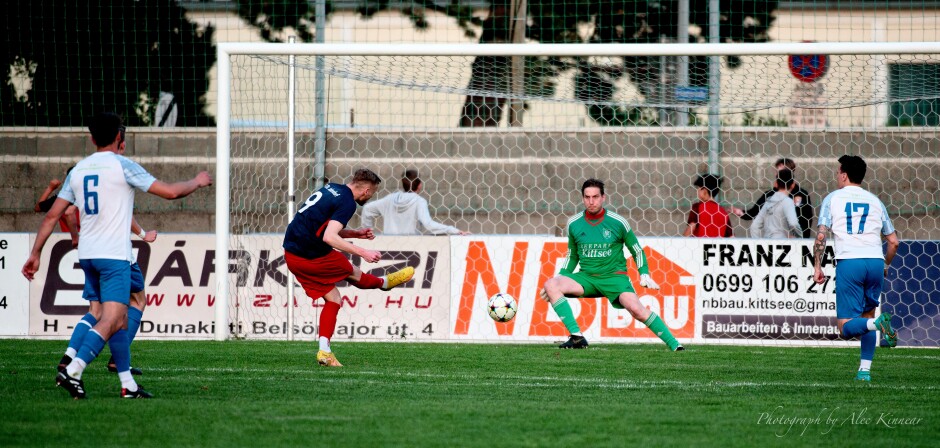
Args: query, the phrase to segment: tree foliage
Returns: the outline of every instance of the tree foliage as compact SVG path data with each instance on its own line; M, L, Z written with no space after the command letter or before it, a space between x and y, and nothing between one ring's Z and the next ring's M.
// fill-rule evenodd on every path
M113 110L124 116L127 124L133 126L148 125L153 118L152 109L161 91L173 93L177 101L179 126L208 126L213 121L205 112L205 94L209 87L208 73L215 61L215 47L212 41L213 28L200 28L186 19L185 12L175 0L102 0L98 2L33 0L9 2L0 17L7 35L7 43L0 47L0 67L7 68L0 90L0 125L83 126L86 118L104 110Z

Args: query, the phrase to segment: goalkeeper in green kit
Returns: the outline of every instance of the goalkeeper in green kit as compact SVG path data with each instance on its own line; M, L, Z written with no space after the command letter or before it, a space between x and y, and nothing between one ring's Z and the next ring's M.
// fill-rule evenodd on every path
M614 308L625 309L636 319L643 323L673 351L685 350L658 315L643 306L639 301L626 271L626 259L623 251L625 244L635 260L640 276L640 286L651 289L660 289L650 276L644 252L630 226L624 218L603 208L606 198L603 181L588 178L581 187L585 211L571 217L567 222L568 240L568 254L559 275L547 280L541 293L542 298L549 302L571 334L568 340L558 347L568 349L581 349L589 346L581 332L567 297L606 297ZM580 265L579 272L573 271Z

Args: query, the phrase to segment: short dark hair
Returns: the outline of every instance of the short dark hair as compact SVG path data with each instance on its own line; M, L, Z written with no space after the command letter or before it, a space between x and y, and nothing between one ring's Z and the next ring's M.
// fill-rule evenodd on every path
M88 128L96 146L102 148L112 144L123 127L123 121L120 116L113 112L103 112L94 116L89 123Z
M353 176L352 183L370 183L377 186L381 184L382 180L377 174L370 170L362 168L356 171Z
M595 187L599 188L601 195L605 195L604 182L600 180L593 178L589 178L582 184L581 191L583 196L586 189L590 187Z
M699 174L693 183L694 186L707 189L711 197L714 198L720 193L723 180L721 176L713 174Z
M780 158L774 163L774 167L781 165L783 165L788 169L792 171L794 171L796 167L795 161L789 158Z
M867 172L867 164L860 156L850 155L843 155L837 160L840 164L840 170L848 176L850 182L857 184L861 184Z
M793 172L789 169L785 168L778 171L776 180L775 184L778 189L782 187L789 190L795 182L793 178Z
M401 180L402 189L406 192L411 192L415 191L419 188L422 183L421 179L418 176L417 170L413 169L409 169L405 171L405 172Z

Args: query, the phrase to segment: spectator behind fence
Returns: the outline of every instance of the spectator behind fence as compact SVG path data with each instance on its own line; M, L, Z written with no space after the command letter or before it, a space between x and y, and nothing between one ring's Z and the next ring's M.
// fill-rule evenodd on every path
M683 236L707 237L732 237L733 233L730 223L728 211L716 202L717 196L720 192L720 187L723 180L721 176L710 174L702 174L697 176L693 184L697 189L697 194L700 201L693 204L687 220L688 225Z
M374 228L375 219L381 216L383 220L383 235L421 235L422 233L418 228L418 223L428 233L435 235L467 235L471 233L435 221L431 218L427 201L419 195L423 186L422 180L418 176L417 169L407 169L401 180L402 191L398 191L376 201L369 203L364 206L362 218L362 226L366 228Z
M777 178L775 182L776 192L765 201L758 214L754 219L750 228L750 236L756 238L800 238L802 235L794 202L790 196L790 192L795 182L791 170L785 168L777 171Z
M814 210L810 198L809 192L801 187L795 180L790 190L789 195L793 199L803 238L810 238L812 235L811 223L814 216ZM755 218L766 201L777 192L775 187L761 194L754 205L747 209L746 211L736 207L732 207L732 213L744 220L751 220ZM796 166L795 162L791 159L787 158L780 158L775 162L774 166L777 171L784 169L788 169L795 174Z

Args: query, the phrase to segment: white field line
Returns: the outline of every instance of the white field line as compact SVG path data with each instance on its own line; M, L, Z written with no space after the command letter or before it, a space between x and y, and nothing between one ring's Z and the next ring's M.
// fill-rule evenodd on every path
M447 164L509 165L530 164L582 164L586 163L605 164L620 162L638 163L645 162L674 163L678 161L687 162L700 162L707 158L706 154L695 156L675 157L554 157L478 158L465 156L447 157L374 157L366 158L344 157L327 158L327 163L368 164L393 163L406 164L422 163ZM216 161L215 157L178 156L131 156L130 158L141 165L160 164L182 165L203 164L215 165ZM0 163L49 163L78 162L84 156L48 156L0 155ZM940 157L891 157L889 158L869 158L866 162L874 165L903 163L908 164L940 164ZM287 163L286 157L248 157L248 158L231 158L232 165L247 164L270 164ZM775 158L759 157L723 157L720 161L728 163L771 163ZM800 162L806 164L833 163L832 157L801 157ZM312 158L296 158L294 163L311 164L316 160Z
M455 386L476 387L483 386L529 388L536 389L556 387L560 384L586 388L615 389L675 389L699 391L716 391L734 389L791 388L840 389L854 386L848 379L845 383L831 383L788 381L746 381L730 382L708 381L654 380L595 378L579 376L513 375L494 375L490 378L482 378L477 375L405 372L359 371L352 369L324 369L315 377L305 376L318 367L311 365L311 369L211 368L169 368L147 367L146 372L149 378L156 380L171 380L175 377L185 376L188 381L270 381L274 382L283 381L285 376L296 375L295 380L341 384L371 384L380 385L401 384L434 387L451 387ZM940 385L921 385L872 383L869 387L890 390L935 391L940 389ZM48 370L48 366L32 366L21 370ZM235 376L204 375L208 373L227 374L239 374ZM375 377L392 378L396 380L371 379ZM429 380L450 380L445 382Z

